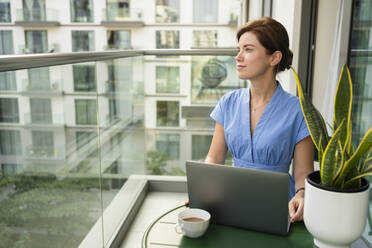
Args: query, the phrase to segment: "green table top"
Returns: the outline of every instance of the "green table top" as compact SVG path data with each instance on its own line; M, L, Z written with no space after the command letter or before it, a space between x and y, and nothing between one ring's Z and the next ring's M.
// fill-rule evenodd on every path
M153 223L144 235L144 241L141 246L146 247L201 247L205 248L210 247L216 248L223 247L245 247L249 244L249 247L258 247L262 248L269 247L286 248L290 247L303 248L315 247L313 244L313 239L311 235L307 230L303 222L292 223L288 236L282 236L264 233L238 228L227 226L211 224L210 225L205 235L195 239L186 237L175 232L174 228L177 223L177 214L186 208L183 207L170 212Z

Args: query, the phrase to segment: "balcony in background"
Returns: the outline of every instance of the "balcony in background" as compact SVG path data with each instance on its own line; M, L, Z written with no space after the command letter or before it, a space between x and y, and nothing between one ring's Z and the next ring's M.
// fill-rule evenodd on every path
M26 153L25 158L26 159L47 160L64 160L66 156L65 151L65 146L56 146L52 147L48 146L40 146L30 145L25 148Z
M59 96L63 94L63 85L62 80L53 80L53 82L49 82L49 80L45 81L45 85L36 85L31 83L29 79L24 79L22 82L22 88L21 93L22 95L35 96L43 96L41 95L50 96Z
M64 114L54 114L54 113L50 115L42 113L41 114L37 113L33 114L29 113L25 113L27 114L24 114L24 121L26 126L29 127L47 127L45 128L52 127L64 127L65 125L65 121Z
M132 9L115 10L107 9L103 9L102 12L102 20L101 24L105 26L112 27L129 27L144 26L143 15L143 10L141 9L136 9L130 8Z
M59 10L55 9L45 9L47 10L40 9L34 8L36 9L26 9L22 8L24 9L17 9L16 12L16 19L15 24L27 27L39 27L54 26L58 26L60 25L59 16Z
M59 16L59 11L56 9L45 9L47 10L39 9L17 9L16 12L16 19L15 24L18 25L28 27L49 27L58 26L60 25Z

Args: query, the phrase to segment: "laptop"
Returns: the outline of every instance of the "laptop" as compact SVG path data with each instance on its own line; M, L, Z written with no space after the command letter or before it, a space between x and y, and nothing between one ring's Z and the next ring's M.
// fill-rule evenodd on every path
M288 212L289 186L289 175L285 173L274 172L206 163L193 161L186 161L186 167L187 183L190 208L198 208L206 210L211 214L211 222L216 224L232 226L263 232L282 235L288 235L290 224L290 220Z

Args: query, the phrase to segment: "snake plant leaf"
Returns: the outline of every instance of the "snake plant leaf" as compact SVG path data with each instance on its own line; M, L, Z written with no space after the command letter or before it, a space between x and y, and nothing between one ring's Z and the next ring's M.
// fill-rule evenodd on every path
M369 158L364 161L363 168L364 168L363 172L372 172L372 157Z
M372 175L372 172L365 172L367 173L360 174L357 176L352 178L345 183L345 187L348 183L348 185L354 181L362 178L363 177L370 175Z
M340 135L340 139L341 143L345 145L350 152L351 140L351 120L352 98L352 82L350 74L348 67L345 64L342 68L335 96L334 105L334 115L333 126L334 130L337 129L343 120L346 120L346 124L341 131Z
M327 130L324 119L320 113L306 97L303 92L303 89L296 72L292 66L292 68L296 81L299 98L302 111L313 142L317 149L319 150L319 143L320 137L324 137L321 140L322 147L325 148L329 142L329 138ZM318 160L321 160L320 156Z
M320 167L321 170L321 164L323 156L324 150L323 151L322 140L322 135L320 135L318 147L319 147L318 152L318 160Z
M371 146L368 152L367 152L365 157L363 158L361 158L360 163L361 164L360 169L360 173L362 173L366 171L366 170L369 166L372 161L372 155L371 157L372 148Z
M338 163L341 161L338 161L338 156L339 156L337 151L339 148L339 139L341 132L342 129L344 125L343 121L339 126L338 128L333 135L326 148L323 155L320 172L321 180L321 184L325 186L332 186L334 177L335 177L337 171Z
M337 159L336 167L336 171L332 180L332 185L335 186L334 184L336 180L336 176L342 168L343 164L344 166L344 161L345 155L344 157L345 152L344 148L343 148L341 143L339 139L338 141L338 147L336 156L338 156Z
M363 138L356 150L354 154L346 161L340 173L341 174L337 176L337 183L341 183L340 182L345 180L347 176L356 166L357 169L358 163L359 161L364 154L368 151L372 145L372 128L370 128L366 133Z

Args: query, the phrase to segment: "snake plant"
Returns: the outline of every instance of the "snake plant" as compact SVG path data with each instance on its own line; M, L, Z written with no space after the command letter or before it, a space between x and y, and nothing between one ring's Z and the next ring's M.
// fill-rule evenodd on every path
M361 178L367 175L372 175L372 126L366 133L355 151L352 144L352 123L351 119L352 99L352 81L348 67L344 65L341 72L338 83L334 101L334 112L333 125L330 125L333 135L329 136L325 122L321 114L314 106L304 94L303 89L297 74L293 68L295 76L299 98L303 114L309 130L311 138L318 152L318 156L320 169L321 185L335 189L344 189L357 188L361 186Z

